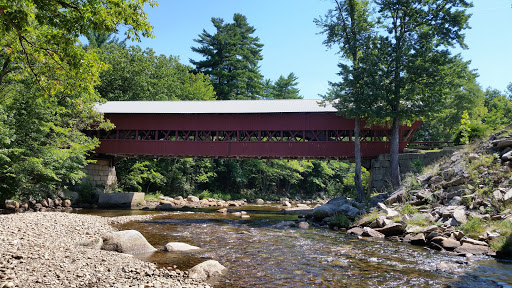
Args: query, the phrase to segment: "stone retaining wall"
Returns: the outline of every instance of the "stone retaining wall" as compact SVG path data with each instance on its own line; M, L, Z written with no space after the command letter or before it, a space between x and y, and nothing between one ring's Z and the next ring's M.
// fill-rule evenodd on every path
M440 151L420 153L404 153L399 155L399 161L401 177L404 178L405 174L412 172L420 172L415 170L426 166L436 161L445 156L453 154L458 149L455 147L449 147L451 148L446 148ZM370 187L371 191L380 191L391 186L390 181L391 176L390 169L390 154L382 154L371 161L371 172Z

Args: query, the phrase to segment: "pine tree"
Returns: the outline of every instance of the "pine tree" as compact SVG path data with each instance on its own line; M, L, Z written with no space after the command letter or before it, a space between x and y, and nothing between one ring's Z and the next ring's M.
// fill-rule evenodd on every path
M258 99L263 91L263 77L260 73L259 69L258 62L263 59L261 53L263 44L259 43L259 38L254 36L255 28L249 25L245 16L241 14L234 14L233 19L233 23L224 23L224 20L220 18L212 18L212 22L216 30L216 34L211 34L204 30L194 41L200 45L199 47L192 47L191 50L202 55L205 59L200 61L190 60L198 72L202 72L210 76L218 100L239 99Z

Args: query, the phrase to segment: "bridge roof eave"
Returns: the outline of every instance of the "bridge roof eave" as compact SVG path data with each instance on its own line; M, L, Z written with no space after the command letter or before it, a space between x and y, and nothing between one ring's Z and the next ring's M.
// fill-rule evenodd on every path
M284 100L245 100L201 101L109 101L103 104L97 104L97 111L107 114L249 114L282 113L336 113L337 111L331 104L321 105L319 99L288 99Z

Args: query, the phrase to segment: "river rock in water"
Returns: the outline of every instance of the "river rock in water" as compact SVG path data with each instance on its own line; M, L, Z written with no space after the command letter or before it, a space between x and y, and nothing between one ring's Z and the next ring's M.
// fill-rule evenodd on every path
M196 246L195 246L180 242L170 242L165 245L166 250L170 252L187 251L193 250L197 250L202 249Z
M202 279L221 275L228 269L225 267L217 261L213 260L208 260L206 261L201 263L189 269L189 277L196 279Z
M103 241L102 250L114 251L122 253L134 254L141 253L148 253L156 251L156 249L148 243L144 236L139 232L135 230L126 230L110 233L103 237Z

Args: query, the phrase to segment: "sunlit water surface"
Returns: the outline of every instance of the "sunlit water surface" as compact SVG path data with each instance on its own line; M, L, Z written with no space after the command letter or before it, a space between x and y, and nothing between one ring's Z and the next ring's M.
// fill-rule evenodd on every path
M160 266L185 270L207 259L215 259L228 268L228 272L221 279L215 279L215 287L512 287L512 263L499 262L491 258L465 258L447 255L402 243L396 243L383 240L361 239L335 231L313 228L302 230L295 228L277 228L273 226L281 221L296 220L298 216L278 214L275 207L243 207L252 216L248 220L207 210L167 212L147 222L131 222L118 227L122 229L134 229L140 231L152 245L162 250L164 245L169 242L182 242L201 247L198 252L174 253L160 251L150 254L135 255L141 259L156 263ZM153 213L133 210L103 211L82 211L104 216L131 215L145 213ZM436 271L436 264L443 262L455 263L467 261L467 264L459 264L456 271L448 272Z

